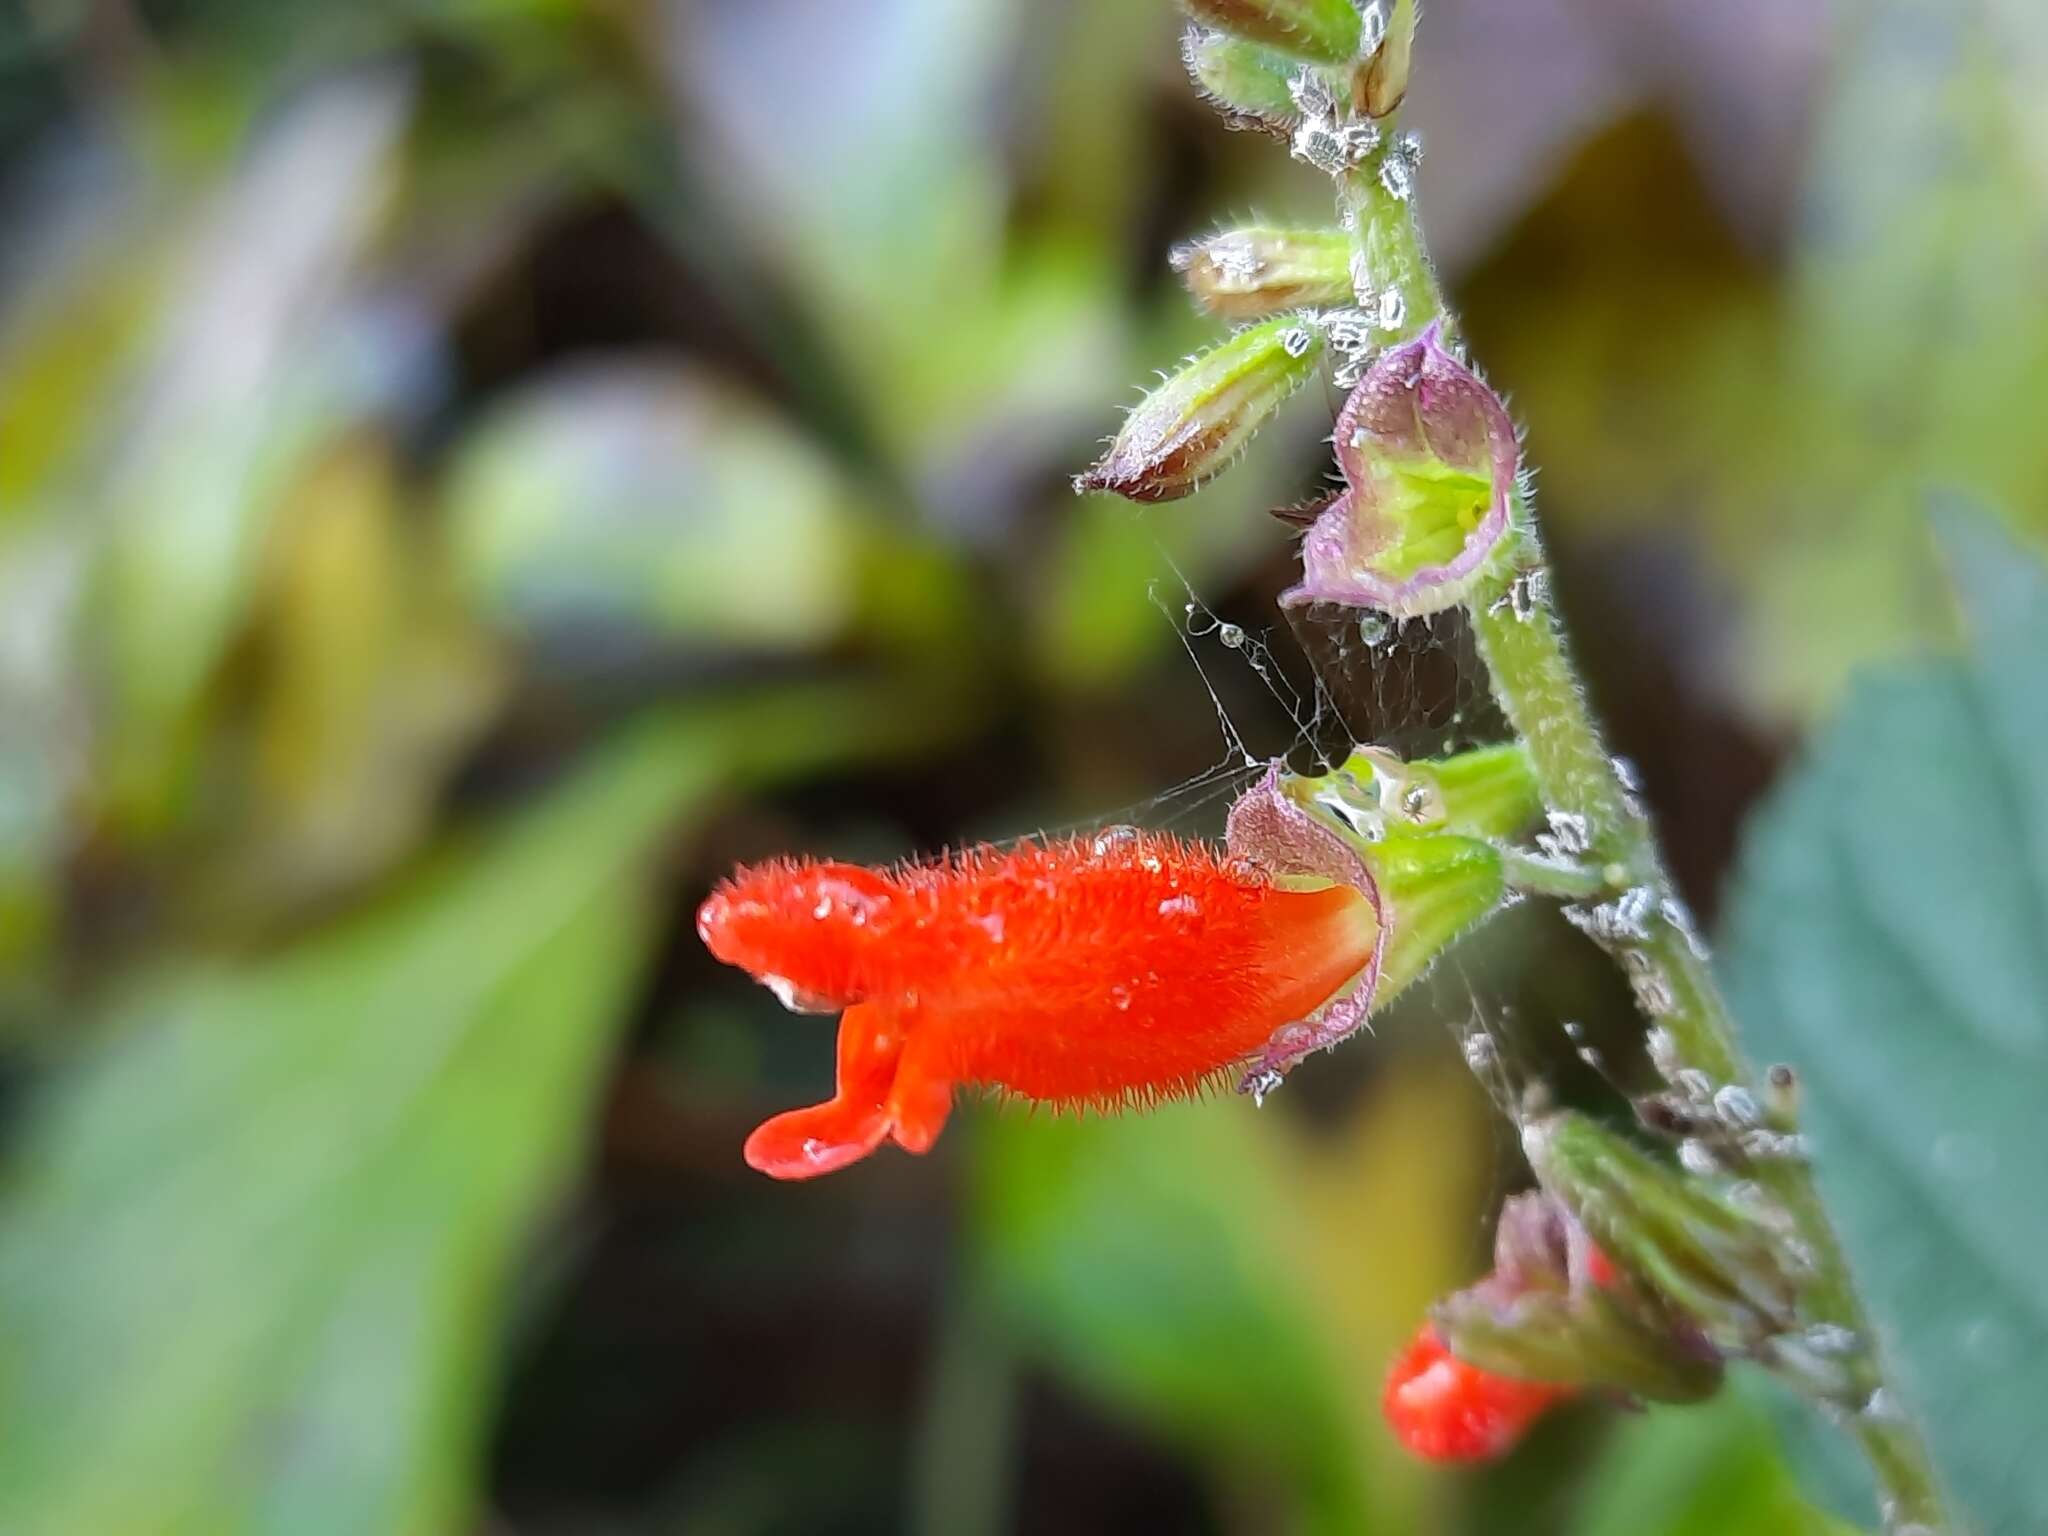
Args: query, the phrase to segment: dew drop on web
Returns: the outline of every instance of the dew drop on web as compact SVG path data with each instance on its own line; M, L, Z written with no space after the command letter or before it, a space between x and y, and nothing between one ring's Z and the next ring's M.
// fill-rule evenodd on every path
M1368 55L1377 50L1385 39L1388 28L1388 16L1383 0L1369 0L1361 9L1361 52Z

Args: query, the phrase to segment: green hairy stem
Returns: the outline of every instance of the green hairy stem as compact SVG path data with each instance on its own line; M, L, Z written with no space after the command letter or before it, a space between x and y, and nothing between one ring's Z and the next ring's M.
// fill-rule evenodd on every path
M1237 124L1269 131L1333 179L1343 234L1249 226L1188 249L1181 266L1197 299L1218 312L1263 319L1184 368L1131 413L1108 455L1076 484L1152 501L1186 494L1215 472L1328 351L1342 359L1338 380L1362 379L1332 434L1346 493L1308 517L1301 581L1283 603L1350 605L1402 618L1462 606L1515 741L1494 759L1478 753L1407 766L1367 747L1311 799L1373 783L1373 806L1473 814L1472 787L1453 780L1489 772L1511 791L1501 805L1514 826L1488 827L1496 885L1551 899L1622 968L1649 1027L1648 1048L1668 1090L1638 1104L1645 1121L1682 1142L1675 1165L1566 1115L1528 1122L1523 1140L1547 1192L1724 1356L1755 1358L1841 1421L1871 1462L1890 1536L1939 1536L1960 1531L1819 1195L1798 1125L1796 1079L1782 1067L1760 1079L1745 1056L1704 945L1673 885L1627 766L1609 753L1569 650L1507 412L1461 357L1457 329L1416 223L1413 190L1420 145L1394 123L1410 79L1416 0L1362 3L1357 51L1337 57L1351 20L1321 0L1181 0L1186 10L1220 30L1190 33L1187 60L1197 80ZM1516 1360L1560 1342L1480 1308L1463 1317L1464 1334ZM1342 291L1346 265L1357 307L1301 309ZM1530 848L1511 846L1536 818L1548 823ZM1414 955L1425 964L1448 930Z
M1469 617L1497 699L1527 750L1553 823L1553 838L1581 869L1512 859L1507 877L1525 889L1579 902L1586 927L1628 973L1640 1008L1653 1028L1653 1051L1666 1074L1701 1073L1712 1090L1735 1089L1760 1105L1771 1102L1742 1053L1737 1026L1717 984L1708 955L1664 869L1653 827L1602 738L1550 596L1550 574L1526 499L1518 496L1515 511L1521 539L1516 563L1467 598ZM1872 1464L1882 1498L1886 1529L1900 1536L1931 1536L1963 1529L1949 1509L1922 1435L1890 1377L1883 1344L1858 1294L1843 1247L1825 1210L1787 1108L1778 1112L1782 1155L1755 1158L1754 1178L1790 1217L1807 1273L1800 1294L1800 1323L1856 1343L1821 1366L1788 1344L1771 1358L1775 1366L1837 1412ZM1445 344L1454 344L1457 326L1422 243L1411 198L1387 186L1374 156L1339 177L1339 203L1356 245L1359 268L1376 288L1402 294L1405 335L1440 320ZM1626 899L1629 907L1602 923L1599 900Z
M1616 923L1597 935L1629 974L1666 1073L1700 1072L1714 1088L1734 1087L1762 1100L1755 1072L1743 1056L1736 1024L1715 979L1706 946L1692 929L1662 863L1653 827L1601 736L1551 598L1549 572L1526 500L1518 498L1519 562L1468 599L1470 620L1497 699L1526 748L1555 827L1607 890L1638 893L1633 933ZM1754 1177L1789 1215L1811 1270L1801 1293L1801 1320L1808 1328L1839 1327L1857 1343L1808 1389L1837 1409L1871 1463L1883 1500L1886 1528L1900 1536L1930 1536L1962 1529L1949 1511L1922 1435L1890 1380L1883 1345L1860 1298L1844 1251L1795 1138L1780 1157L1757 1159ZM1440 319L1448 342L1456 325L1423 248L1410 200L1392 195L1367 163L1342 177L1340 197L1366 270L1378 286L1397 285L1406 303L1406 332ZM1552 884L1552 892L1591 900L1598 892L1570 890L1568 881ZM1788 1356L1776 1362L1797 1378L1804 1362Z

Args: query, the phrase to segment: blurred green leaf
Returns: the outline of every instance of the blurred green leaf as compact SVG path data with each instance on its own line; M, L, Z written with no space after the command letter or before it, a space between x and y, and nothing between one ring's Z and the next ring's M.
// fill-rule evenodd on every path
M855 614L865 534L855 493L834 466L772 414L716 380L681 367L642 362L595 365L548 376L496 410L468 436L450 476L447 511L458 576L486 616L516 631L632 634L725 647L804 651L840 635Z
M2048 236L2048 180L2037 82L2024 63L2048 50L2048 7L1924 0L1870 0L1834 9L1831 53L1788 268L1781 278L1734 240L1675 131L1658 119L1634 118L1587 146L1558 187L1473 281L1470 328L1527 422L1548 510L1586 535L1680 536L1699 548L1733 596L1737 623L1725 642L1686 636L1754 713L1786 722L1809 718L1835 698L1852 667L1940 635L1947 616L1937 584L1926 581L1917 538L1921 500L1932 486L1957 487L1985 497L2021 529L2048 529L2048 469L2031 426L2048 383L2048 289L2038 279Z
M200 716L201 696L245 614L272 496L309 445L334 422L342 397L327 325L377 214L409 103L403 83L385 74L329 82L305 94L277 119L201 221L131 407L107 423L119 428L101 481L83 513L102 534L81 625L95 669L108 796L119 818L147 831L177 813Z
M999 1122L991 1126L985 1220L1001 1293L1036 1336L1052 1342L1063 1364L1096 1392L1135 1407L1166 1431L1281 1472L1298 1488L1328 1483L1323 1493L1363 1521L1369 1500L1348 1451L1344 1396L1314 1335L1307 1295L1276 1258L1285 1239L1258 1133L1241 1105L1167 1110L1144 1121L1106 1120L1059 1126Z
M365 914L262 963L197 968L133 999L113 1023L110 1046L53 1096L20 1150L0 1230L0 1525L9 1532L295 1530L380 1532L450 1529L466 1508L507 1270L521 1233L573 1158L577 1128L646 941L645 863L664 829L736 775L779 774L925 736L931 725L869 691L813 689L659 718L631 731L543 804Z
M227 731L216 779L229 787L209 796L211 838L179 870L192 904L209 914L208 928L267 932L389 867L421 841L459 757L491 719L508 683L503 657L451 595L443 561L401 499L394 449L383 439L364 432L335 446L280 499L254 604L250 672L258 679L246 751L239 732Z
M1272 1112L1259 1116L1242 1100L1170 1108L1148 1116L1061 1123L1002 1118L988 1126L984 1146L980 1244L991 1294L1029 1341L1091 1391L1203 1452L1254 1496L1276 1478L1307 1530L1341 1532L1412 1529L1427 1493L1421 1471L1394 1447L1379 1420L1379 1389L1397 1342L1418 1325L1428 1300L1453 1279L1473 1211L1471 1087L1463 1078L1401 1071L1341 1133L1309 1140ZM1422 1138L1432 1142L1428 1159L1413 1156Z
M700 726L645 732L621 745L538 810L343 929L248 969L209 968L179 978L130 1005L109 1051L53 1102L26 1144L6 1214L0 1334L0 1525L12 1531L217 1531L242 1527L378 1531L445 1529L463 1510L504 1270L536 1205L559 1181L645 938L646 909L636 876L654 834L723 777L719 738ZM289 1521L259 1518L274 1499L286 1500Z
M2048 246L2048 181L2026 143L2026 104L2041 91L2019 39L2048 40L2048 8L2011 9L2000 25L1988 5L1947 0L1871 0L1839 11L1834 66L1817 133L1784 338L1788 416L1799 436L1779 449L1806 505L1788 521L1782 503L1752 496L1744 519L1760 599L1743 673L1767 699L1807 713L1833 696L1854 664L1939 632L1946 615L1941 593L1920 568L1917 533L1924 496L1933 485L1969 490L2029 529L2048 527L2048 468L2030 427L2048 384L2048 291L2041 282L2041 251Z
M1591 1471L1586 1495L1572 1532L1579 1536L1849 1536L1848 1530L1801 1499L1765 1417L1737 1391L1729 1390L1700 1407L1654 1410L1626 1422L1610 1441L1602 1461Z
M1952 514L1940 526L1962 597L1971 644L1961 657L1883 673L1861 682L1806 764L1752 827L1731 918L1730 981L1757 1049L1800 1070L1823 1193L1838 1218L1877 1317L1897 1351L1911 1399L1957 1492L1987 1530L2048 1528L2048 1467L2034 1447L2048 1404L2039 1362L2048 1356L2048 1228L2038 1219L2048 1162L2039 1120L2048 1096L2048 972L2041 938L2048 923L2048 702L2038 675L2048 644L2048 575L1984 519Z
M116 192L85 211L53 201L35 208L38 226L26 252L7 249L8 261L19 269L0 319L0 397L10 404L0 416L0 528L7 528L46 508L59 482L77 470L76 457L102 423L116 375L130 361L159 303L166 254L162 243L137 230L136 211Z
M1021 9L1014 0L876 0L855 10L819 10L805 0L761 0L746 6L673 8L675 78L703 129L689 134L685 149L717 175L747 231L794 268L844 357L873 390L864 405L888 425L893 442L916 443L928 412L955 402L924 360L929 345L962 319L983 313L1003 260L1004 183L990 108Z

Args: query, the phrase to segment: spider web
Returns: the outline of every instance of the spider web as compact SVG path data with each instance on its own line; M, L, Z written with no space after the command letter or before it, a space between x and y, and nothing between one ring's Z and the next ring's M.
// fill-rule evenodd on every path
M1441 755L1506 737L1507 728L1487 686L1460 611L1402 622L1332 605L1283 610L1272 626L1257 629L1222 618L1169 559L1173 580L1154 583L1150 599L1174 633L1214 712L1221 747L1218 761L1158 794L1114 814L1113 818L1164 829L1212 829L1231 799L1245 791L1276 757L1299 772L1328 772L1360 746L1375 745L1407 758ZM1224 686L1234 676L1255 681L1256 716L1247 716L1240 689Z
M1401 622L1335 604L1281 611L1272 627L1255 629L1224 620L1177 568L1172 583L1160 582L1151 594L1205 690L1216 717L1221 756L1210 767L1122 814L1159 828L1209 830L1277 755L1298 771L1327 772L1359 745L1378 745L1406 758L1442 755L1510 738L1510 729L1493 697L1462 610ZM1469 957L1456 946L1408 995L1411 1007L1426 1009L1455 1044L1497 1113L1489 1118L1495 1166L1474 1221L1488 1235L1501 1200L1527 1184L1518 1150L1521 1127L1530 1116L1554 1102L1560 1026L1547 1018L1522 1017L1515 1002L1473 972ZM1251 698L1265 701L1256 718L1247 717L1239 689L1225 690L1233 670L1256 681ZM1592 1071L1608 1078L1608 1066L1564 1024L1563 1037ZM1516 921L1525 914L1504 912L1495 921Z

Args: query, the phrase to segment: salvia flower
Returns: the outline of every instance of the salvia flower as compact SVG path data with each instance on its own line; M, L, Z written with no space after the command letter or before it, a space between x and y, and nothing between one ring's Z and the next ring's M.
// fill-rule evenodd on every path
M1344 490L1315 517L1303 538L1303 580L1281 596L1284 604L1335 603L1378 610L1396 617L1419 616L1452 607L1508 556L1519 451L1513 423L1495 392L1442 345L1439 325L1432 324L1418 338L1383 351L1366 371L1338 417L1333 437Z
M1234 35L1303 58L1330 64L1349 63L1360 50L1363 25L1359 9L1349 0L1182 0L1183 8L1196 20Z
M1446 1297L1433 1309L1432 1326L1457 1357L1480 1369L1571 1390L1598 1388L1634 1398L1670 1402L1694 1402L1716 1391L1722 1376L1721 1357L1700 1332L1654 1296L1629 1281L1561 1201L1545 1192L1530 1192L1506 1201L1496 1228L1494 1271L1475 1285Z
M1031 841L882 870L811 860L783 860L737 871L701 905L697 930L717 958L748 971L795 1011L839 1012L837 1091L828 1103L775 1116L747 1140L747 1162L778 1178L804 1178L847 1166L889 1140L915 1153L929 1149L948 1118L956 1085L977 1085L1056 1106L1110 1109L1191 1095L1222 1078L1263 1093L1296 1061L1355 1032L1382 995L1390 955L1403 981L1422 970L1421 950L1445 945L1501 897L1500 857L1490 844L1448 833L1354 840L1301 803L1299 781L1276 765L1231 810L1225 849L1131 828L1112 828L1091 839Z
M1701 1338L1627 1280L1562 1202L1546 1192L1529 1192L1506 1201L1496 1227L1494 1267L1484 1280L1443 1300L1391 1367L1382 1404L1389 1426L1403 1446L1428 1460L1490 1460L1507 1452L1550 1406L1592 1388L1664 1401L1695 1401L1716 1391L1721 1379L1721 1358Z
M986 848L884 872L822 862L780 862L738 872L702 905L697 927L710 949L802 1007L840 1009L837 1092L829 1103L771 1118L747 1140L746 1161L774 1177L801 1178L834 1171L890 1140L915 1153L928 1149L947 1120L956 1084L980 1084L1053 1105L1106 1108L1190 1095L1257 1052L1287 1023L1310 1015L1372 963L1382 941L1378 912L1366 894L1347 884L1295 890L1203 844L1123 828L1091 840L1027 842L1005 852Z
M1352 238L1343 229L1307 229L1257 225L1223 231L1176 249L1172 259L1195 301L1212 313L1236 319L1256 319L1304 306L1332 306L1352 303L1354 294L1351 267Z
M1109 491L1138 502L1164 501L1186 496L1227 467L1278 408L1315 373L1325 342L1324 327L1313 317L1296 314L1249 326L1188 362L1130 412L1102 459L1074 480L1076 491Z

